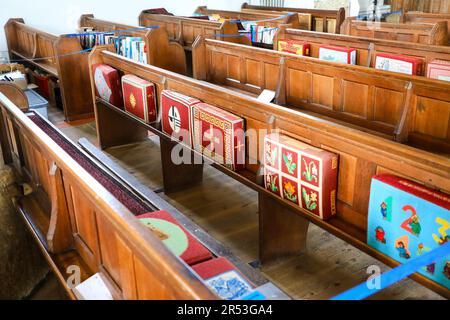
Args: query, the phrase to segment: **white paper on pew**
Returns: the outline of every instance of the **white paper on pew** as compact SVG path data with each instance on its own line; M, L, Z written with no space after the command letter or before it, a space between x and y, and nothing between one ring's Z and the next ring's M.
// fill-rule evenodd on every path
M257 100L258 100L265 103L271 103L275 97L275 91L270 90L266 89L265 88L259 96L258 96Z
M76 297L81 300L114 300L108 288L102 278L99 272L95 274L74 288L73 291Z

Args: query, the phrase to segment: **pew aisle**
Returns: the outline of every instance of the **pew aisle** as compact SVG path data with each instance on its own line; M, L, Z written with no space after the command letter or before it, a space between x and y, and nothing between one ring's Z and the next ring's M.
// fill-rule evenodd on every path
M165 195L162 189L163 184L161 162L148 159L160 159L159 139L151 134L148 140L140 143L105 149L106 153L142 183L146 185L200 226L218 241L229 247L234 254L245 262L258 268L258 209L256 192L241 184L210 166L205 166L203 183L190 189ZM362 282L367 279L366 268L371 265L379 265L382 271L389 270L386 266L364 253L311 223L308 236L307 252L296 257L278 261L266 266L261 270L263 274L295 299L328 299ZM65 123L62 111L50 105L48 113L50 121L54 124L67 136L76 143L83 136L95 145L97 142L95 123L93 119ZM444 299L430 290L411 280L406 279L375 295L370 299Z

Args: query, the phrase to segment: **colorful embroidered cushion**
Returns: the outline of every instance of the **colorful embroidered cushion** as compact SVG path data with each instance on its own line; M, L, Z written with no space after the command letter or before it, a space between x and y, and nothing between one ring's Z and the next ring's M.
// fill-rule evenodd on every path
M119 108L123 108L123 102L119 74L117 70L105 64L97 64L93 65L93 71L94 83L96 91L96 95L106 101Z
M270 134L265 137L264 148L264 164L265 186L268 190L308 211L313 214L318 216L323 219L327 219L333 216L336 212L336 196L338 157L336 154L314 147L302 142L284 135L278 134Z
M137 216L141 223L145 225L177 256L184 260L189 265L195 264L212 258L211 252L207 249L186 230L180 225L178 221L171 216L167 211L157 211Z
M405 262L412 258L419 256L445 243L450 241L450 196L440 192L432 190L409 180L391 175L379 175L372 178L368 219L368 244L383 253L400 262ZM450 289L450 255L421 269L419 273Z
M200 277L204 279L207 285L220 297L225 300L233 300L245 297L251 293L254 287L236 268L233 264L223 257L219 257L193 266L192 268Z

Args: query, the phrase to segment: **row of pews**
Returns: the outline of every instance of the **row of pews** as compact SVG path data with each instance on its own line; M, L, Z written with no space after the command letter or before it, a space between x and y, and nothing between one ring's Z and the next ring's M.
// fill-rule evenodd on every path
M427 63L435 59L449 60L447 25L439 20L429 24L388 23L368 24L343 16L343 11L297 10L290 8L266 8L244 4L240 13L199 7L194 17L180 17L145 9L138 18L141 26L159 25L157 29L132 31L130 35L142 37L146 43L148 66L116 54L113 45L96 46L92 52L60 57L64 54L81 50L78 38L66 35L54 36L28 26L20 19L10 20L5 29L11 56L21 58L59 78L62 89L66 120L74 120L94 114L99 145L102 149L146 140L150 131L160 138L161 160L165 193L186 189L202 181L204 164L174 164L171 160L172 149L180 144L163 132L160 123L147 124L95 95L92 70L94 65L106 64L124 74L133 74L154 84L159 98L163 90L172 90L215 106L243 118L247 129L270 132L279 129L281 133L339 155L339 169L336 216L325 221L266 190L261 184L262 148L258 145L254 153L247 153L245 169L236 172L216 162L211 165L258 193L259 219L259 258L263 264L294 255L305 249L309 222L313 223L390 266L397 266L398 262L367 245L367 216L371 179L374 175L387 173L406 178L444 193L450 193L450 86L448 82L372 69L377 52L409 54L420 57ZM18 108L27 109L24 97L9 86L2 85L0 99L2 110L2 149L6 160L10 162L41 190L16 204L35 234L44 252L59 274L64 274L64 261L74 259L81 265L86 265L85 277L99 271L106 274L115 298L170 298L203 299L215 297L205 284L190 268L164 248L159 240L144 228L130 212L62 150ZM248 38L240 36L237 24L228 20L269 20L278 27L272 49L252 46ZM353 46L358 50L357 65L345 65L317 59L320 44ZM277 51L278 40L299 40L311 43L311 58ZM91 15L82 15L79 25L105 31L129 29L134 27L96 19ZM447 297L449 290L416 272L413 279ZM283 15L288 12L311 15L307 30L295 29L302 25L297 15ZM256 99L265 90L275 91L274 104ZM44 214L37 204L45 196L49 214ZM198 17L220 15L225 21L211 21ZM192 157L201 156L198 152L182 146ZM153 210L164 209L154 203L161 202L150 198ZM56 58L36 62L34 58L56 56ZM45 232L35 232L43 224ZM86 205L80 201L81 196L87 198ZM73 220L86 222L79 225L73 224Z

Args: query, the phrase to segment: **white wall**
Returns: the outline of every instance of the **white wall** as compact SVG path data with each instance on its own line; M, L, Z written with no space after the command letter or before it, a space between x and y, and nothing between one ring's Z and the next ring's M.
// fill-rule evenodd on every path
M180 15L191 15L197 6L202 5L206 5L212 8L225 8L231 10L238 10L244 1L240 0L125 0L0 0L0 25L3 26L9 18L23 18L26 24L39 28L48 32L57 34L68 33L74 33L78 25L78 20L81 14L92 13L96 17L107 20L134 25L138 25L138 16L141 10L151 8L164 7L175 14ZM0 30L0 51L5 51L7 48L4 32Z

